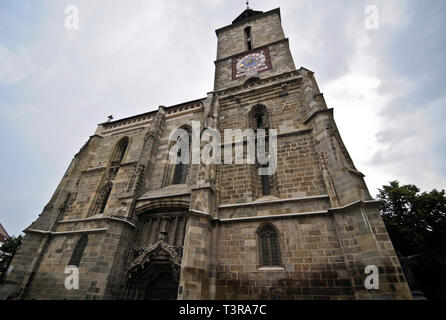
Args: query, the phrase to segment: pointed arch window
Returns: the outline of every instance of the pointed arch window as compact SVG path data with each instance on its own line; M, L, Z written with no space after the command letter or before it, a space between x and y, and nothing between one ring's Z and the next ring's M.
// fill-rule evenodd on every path
M128 137L124 137L117 143L114 154L112 158L112 162L121 163L123 159L129 143L129 139Z
M259 198L263 196L277 196L277 186L276 181L275 174L267 175L261 175L258 173L260 168L263 167L267 168L270 165L268 164L263 165L257 162L254 167L253 182L255 196ZM253 107L250 111L248 115L248 127L259 133L258 130L263 129L265 134L265 147L267 152L269 145L269 135L270 123L268 110L266 106L260 104ZM257 148L258 139L256 142L256 146Z
M260 263L262 267L266 267L281 266L281 262L279 245L278 234L276 230L270 225L266 225L260 229L259 233L260 255Z
M129 143L129 139L128 137L124 137L117 143L114 151L111 158L109 170L107 179L111 180L115 178L117 174L121 164L124 158Z
M111 193L113 185L110 181L102 187L98 195L94 209L92 215L103 214Z
M84 233L78 241L74 249L71 257L69 261L68 265L73 266L77 266L78 268L80 264L86 247L88 242L88 235Z
M175 165L175 167L174 174L172 184L175 185L181 184L185 184L187 179L187 172L188 166L187 164L179 163ZM179 150L177 154L178 157L181 157L181 150Z
M184 133L180 136L176 142L177 146L184 138L188 145L184 148L179 148L176 154L177 159L181 159L179 163L175 164L173 168L173 174L171 182L172 185L187 184L187 178L189 171L189 167L191 151L191 129L188 127L181 127L180 130L183 130ZM188 155L183 155L182 152L188 152Z
M255 129L269 129L269 121L268 112L267 108L261 105L258 105L253 108L250 113L249 117L250 127L254 128Z

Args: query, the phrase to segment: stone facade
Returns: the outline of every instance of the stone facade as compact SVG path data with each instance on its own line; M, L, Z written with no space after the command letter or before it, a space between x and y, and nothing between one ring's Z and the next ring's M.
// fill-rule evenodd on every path
M304 68L296 69L281 24L280 9L260 12L247 9L233 24L217 30L218 44L214 90L201 99L120 120L101 124L75 157L50 201L36 221L25 230L26 235L0 290L0 298L13 294L22 299L364 299L413 299L379 212L379 203L371 198L361 174L355 167L340 136L333 118L333 110L328 108L312 72ZM277 129L277 171L266 179L257 174L257 164L194 164L179 169L168 161L173 144L168 137L177 128L190 128L192 121L199 121L202 128L216 129L224 136L224 129L246 129L261 125L267 129ZM268 50L268 68L241 78L233 78L234 64L251 52L260 52L262 48ZM65 289L66 269L74 255L79 255L79 290ZM369 264L379 267L380 290L367 290L364 285L365 269ZM80 250L79 239L87 236L86 246ZM246 47L246 36L252 40L252 51Z

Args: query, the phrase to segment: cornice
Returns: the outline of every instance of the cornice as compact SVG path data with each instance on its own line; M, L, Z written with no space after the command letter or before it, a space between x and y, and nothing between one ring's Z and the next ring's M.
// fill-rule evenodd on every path
M66 224L73 223L86 222L102 220L106 220L119 222L130 225L131 226L134 228L136 228L135 224L134 224L129 221L125 219L112 216L108 216L106 217L93 217L80 219L76 219L59 221L58 224Z
M303 197L297 198L290 198L284 199L270 200L264 201L252 202L241 204L233 204L221 205L220 204L219 209L233 208L244 207L258 206L276 204L284 203L289 202L303 201L307 201L325 199L329 199L329 195L320 195L318 196Z
M247 83L240 85L236 86L215 91L216 96L220 98L224 97L228 98L232 95L243 94L241 93L249 92L253 89L261 89L266 88L272 85L279 84L283 82L287 82L289 81L296 80L301 81L302 77L297 69L292 71L288 72L262 79L254 83Z
M33 229L27 229L23 231L26 233L37 233L51 235L53 236L58 235L78 234L79 233L90 233L105 232L109 229L107 228L102 228L98 229L94 229L78 230L67 231L57 232L43 230Z
M306 124L312 120L315 117L320 114L327 113L329 113L332 117L333 115L333 108L329 108L329 109L318 110L311 114L303 123Z

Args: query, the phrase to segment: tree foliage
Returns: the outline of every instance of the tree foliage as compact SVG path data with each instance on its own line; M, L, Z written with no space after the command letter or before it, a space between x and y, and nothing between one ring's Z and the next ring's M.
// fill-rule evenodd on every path
M6 272L14 256L14 255L20 246L23 238L21 235L17 237L12 236L1 246L0 251L0 280Z
M415 273L416 278L419 289L423 290L427 298L434 299L446 299L446 293L444 289L446 285L446 198L444 190L440 191L435 189L430 192L422 192L414 185L408 185L400 186L398 181L394 181L379 190L378 198L383 200L381 213L396 251L405 256L418 255L420 264Z

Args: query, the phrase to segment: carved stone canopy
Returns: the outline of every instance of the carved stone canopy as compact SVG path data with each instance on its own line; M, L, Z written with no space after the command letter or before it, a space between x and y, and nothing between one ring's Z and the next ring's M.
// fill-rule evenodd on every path
M153 245L149 247L135 248L131 250L129 259L131 262L127 268L126 277L130 279L137 277L142 273L155 272L161 268L165 269L168 265L176 281L178 281L181 268L182 256L182 247L176 247L170 245L162 239L161 239Z

